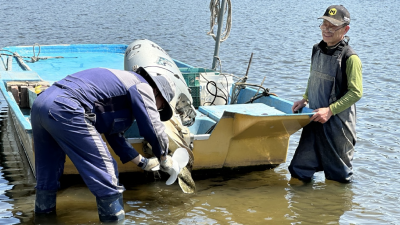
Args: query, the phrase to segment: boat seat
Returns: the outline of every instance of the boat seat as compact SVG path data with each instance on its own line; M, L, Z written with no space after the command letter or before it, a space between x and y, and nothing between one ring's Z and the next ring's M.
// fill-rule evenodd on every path
M262 103L253 103L251 104L237 104L227 105L205 106L200 106L198 110L200 112L205 115L206 115L213 120L217 122L219 121L225 111L229 112L234 113L244 114L254 116L264 116L281 115L285 115L285 113L275 108Z

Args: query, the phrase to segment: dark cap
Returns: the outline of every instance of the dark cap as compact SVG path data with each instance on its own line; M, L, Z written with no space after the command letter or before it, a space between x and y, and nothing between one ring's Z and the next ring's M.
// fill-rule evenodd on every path
M333 25L338 26L346 24L350 24L350 14L346 8L344 6L340 5L332 5L326 9L325 14L321 17L317 19L324 19L328 21L333 24Z
M167 121L172 117L173 113L172 107L169 104L174 97L175 95L175 84L166 76L164 76L160 74L151 74L146 71L147 70L142 67L140 67L136 72L142 75L148 81L153 81L156 86L163 97L167 102L168 104L165 105L163 110L159 112L161 121Z

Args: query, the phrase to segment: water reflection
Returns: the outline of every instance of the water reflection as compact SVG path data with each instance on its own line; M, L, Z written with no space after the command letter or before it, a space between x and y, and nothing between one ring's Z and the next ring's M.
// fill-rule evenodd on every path
M161 221L168 224L262 224L270 220L278 223L287 221L286 215L293 215L290 210L288 202L285 198L286 193L287 181L272 170L265 170L248 173L233 171L219 175L206 175L212 177L202 178L195 174L194 177L196 181L197 190L195 194L191 195L183 194L178 185L165 186L164 181L156 182L148 185L136 187L125 192L124 199L126 201L127 221L138 223L153 224Z
M28 222L32 217L32 210L34 202L34 192L35 180L25 156L22 146L20 144L15 132L10 123L10 118L0 121L1 130L0 136L1 138L0 153L1 177L2 176L1 180L0 191L2 192L0 196L1 200L1 204L0 208L4 210L1 214L0 224L14 224ZM2 110L1 115L5 115L6 112Z
M124 194L125 207L128 223L135 223L154 224L163 222L169 224L263 224L267 222L274 224L319 223L338 224L343 213L351 210L353 197L352 184L343 184L332 181L322 181L318 179L313 182L305 184L299 181L295 182L288 180L286 175L272 169L272 170L259 171L248 173L238 173L234 171L230 174L225 174L206 179L200 179L196 177L197 192L192 195L183 194L177 185L165 186L163 181L154 182L129 188Z
M219 175L214 172L207 173L195 173L194 178L196 182L197 190L195 194L189 195L182 192L177 184L169 186L165 185L165 176L160 180L155 180L152 174L121 174L120 180L125 186L124 198L126 218L121 224L261 224L269 223L274 224L320 223L337 224L344 212L351 210L353 197L352 184L343 184L325 180L317 175L317 179L313 182L307 184L297 181L289 180L285 164L275 169L262 169L250 172L233 170L229 171L222 171ZM63 176L61 180L61 188L57 194L57 215L53 217L37 217L33 216L34 196L34 180L21 157L17 143L11 127L6 124L2 129L3 148L1 153L4 177L10 190L6 190L2 202L2 208L9 210L8 219L3 215L0 223L15 224L99 224L96 202L95 198L78 175Z
M327 180L323 182L313 182L305 184L297 180L295 181L291 180L287 189L286 197L288 201L290 210L294 213L294 220L302 224L339 224L340 218L346 211L352 210L353 198L352 184L344 184Z

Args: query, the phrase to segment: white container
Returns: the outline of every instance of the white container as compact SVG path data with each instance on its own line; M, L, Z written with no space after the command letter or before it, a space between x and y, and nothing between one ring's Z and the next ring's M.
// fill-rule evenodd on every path
M229 103L232 86L233 81L232 76L219 75L215 75L215 73L200 73L200 106L219 105L226 105Z

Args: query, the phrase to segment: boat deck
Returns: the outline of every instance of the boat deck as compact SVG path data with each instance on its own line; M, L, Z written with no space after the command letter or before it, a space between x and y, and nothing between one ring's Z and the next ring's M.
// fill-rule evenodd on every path
M89 68L104 67L114 69L123 69L123 62L126 45L102 45L95 53L93 50L92 45L80 45L79 48L72 45L66 46L41 46L40 49L35 47L36 56L40 50L39 58L43 58L34 63L26 62L26 64L31 70L36 72L42 79L48 81L50 84L54 82L62 79L66 76ZM31 45L26 47L11 47L6 49L13 52L18 52L18 54L24 57L31 57L33 54ZM18 73L18 77L19 77L27 72L18 64L17 60L12 60L12 73Z
M256 116L279 115L284 115L285 113L279 110L274 107L261 103L255 103L251 104L247 104L245 108L241 103L240 105L236 104L231 105L209 106L203 106L199 107L199 111L205 115L209 117L215 121L218 122L225 112L244 114L252 116Z

